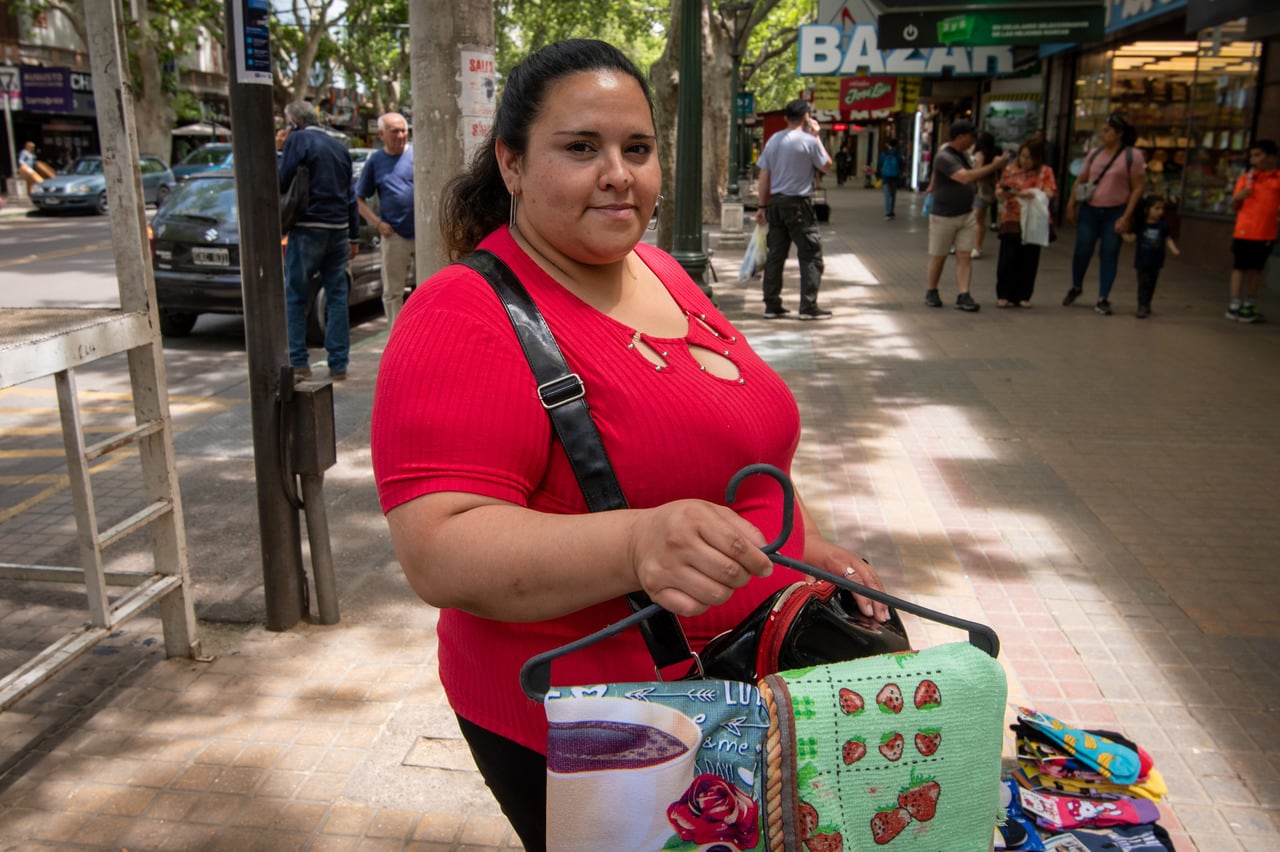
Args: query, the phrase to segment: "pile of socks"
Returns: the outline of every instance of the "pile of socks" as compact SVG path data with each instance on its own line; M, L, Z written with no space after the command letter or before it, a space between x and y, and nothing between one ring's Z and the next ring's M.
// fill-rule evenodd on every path
M1076 729L1049 715L1020 707L1013 730L1016 734L1018 767L1002 785L1007 818L997 831L995 850L1053 850L1057 852L1086 852L1123 849L1127 852L1172 852L1173 847L1164 829L1158 825L1159 810L1156 804L1168 791L1148 752L1117 732Z

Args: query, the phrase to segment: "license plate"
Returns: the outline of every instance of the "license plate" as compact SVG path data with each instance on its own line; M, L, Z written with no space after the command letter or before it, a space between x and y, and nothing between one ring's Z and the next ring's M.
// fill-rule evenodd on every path
M210 266L229 266L229 250L225 248L214 248L192 247L192 260L195 265Z
M55 198L45 198L42 203L49 206L56 206L60 204L60 200Z

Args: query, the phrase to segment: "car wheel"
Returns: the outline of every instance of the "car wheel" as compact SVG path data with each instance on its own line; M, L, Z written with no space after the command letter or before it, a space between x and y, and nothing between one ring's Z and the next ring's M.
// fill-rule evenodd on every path
M108 202L106 192L105 190L97 196L95 208L97 213L101 215L106 215L108 212Z
M198 313L188 312L159 311L159 322L162 335L169 337L183 337L190 334L198 318Z
M155 202L157 209L162 206L169 196L170 194L170 188L166 185L162 185L157 189Z

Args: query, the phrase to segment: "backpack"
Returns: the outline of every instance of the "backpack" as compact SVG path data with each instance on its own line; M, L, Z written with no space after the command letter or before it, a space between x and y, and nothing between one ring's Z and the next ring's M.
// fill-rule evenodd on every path
M895 178L899 176L901 168L901 155L895 150L883 152L881 156L881 176L887 178Z

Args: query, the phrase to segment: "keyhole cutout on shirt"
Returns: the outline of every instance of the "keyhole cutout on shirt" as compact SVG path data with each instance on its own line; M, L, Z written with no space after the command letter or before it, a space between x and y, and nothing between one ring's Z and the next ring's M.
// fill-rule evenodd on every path
M667 363L663 355L647 343L638 331L632 338L632 346L638 350L644 357L656 366L660 368L667 366Z
M703 368L706 372L718 378L729 380L737 380L740 376L739 368L733 361L721 353L697 344L690 344L689 349L692 356Z

